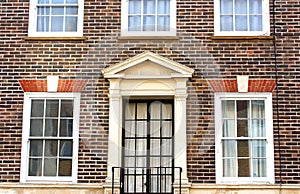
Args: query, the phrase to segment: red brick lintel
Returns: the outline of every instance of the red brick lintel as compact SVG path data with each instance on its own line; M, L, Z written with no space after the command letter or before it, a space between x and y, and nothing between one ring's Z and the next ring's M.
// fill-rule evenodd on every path
M58 81L58 85L57 92L81 92L85 86L87 82L87 80L79 80L75 79L71 80L65 80L61 79ZM48 91L47 84L47 80L19 80L19 82L24 92L46 92Z
M249 79L248 84L248 92L272 92L274 89L276 85L276 80L270 79ZM237 80L221 79L219 80L208 80L208 82L210 86L213 90L215 92L238 92L238 87Z

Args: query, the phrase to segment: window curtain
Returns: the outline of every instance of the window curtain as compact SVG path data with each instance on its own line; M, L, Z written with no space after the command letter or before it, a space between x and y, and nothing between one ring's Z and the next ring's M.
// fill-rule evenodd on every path
M128 26L129 31L164 31L169 30L170 24L170 0L129 0L128 24Z
M262 29L262 0L220 0L220 30L223 31L261 31Z

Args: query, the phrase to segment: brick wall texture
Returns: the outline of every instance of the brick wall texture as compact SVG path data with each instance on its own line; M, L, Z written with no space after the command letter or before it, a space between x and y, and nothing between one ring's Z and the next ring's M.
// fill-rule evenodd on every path
M188 176L190 181L196 183L215 183L214 108L213 90L208 81L213 79L220 80L235 80L237 75L249 75L249 80L258 80L267 79L276 80L276 64L277 60L278 86L273 92L275 155L275 173L276 183L280 181L280 163L278 137L280 137L282 172L283 183L300 184L300 42L300 6L298 0L270 2L271 32L274 36L272 9L275 8L276 39L261 39L221 40L212 38L214 33L213 0L177 0L177 34L180 39L164 40L128 40L120 39L121 7L121 0L85 0L84 15L84 34L85 40L26 40L28 33L29 0L0 0L0 7L0 121L0 182L19 182L20 173L23 102L24 93L19 80L42 80L35 83L45 84L43 80L49 75L58 75L61 80L86 80L87 82L82 92L81 100L78 181L80 183L100 183L105 181L108 143L108 118L109 104L108 92L109 82L102 77L101 70L145 51L151 51L194 69L195 73L188 82L187 117L187 140Z

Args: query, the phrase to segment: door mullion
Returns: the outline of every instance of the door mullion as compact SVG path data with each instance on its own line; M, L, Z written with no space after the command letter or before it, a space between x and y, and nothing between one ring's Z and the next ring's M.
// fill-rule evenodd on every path
M151 178L150 173L151 175L151 169L149 168L150 166L150 144L151 146L150 126L151 121L150 114L150 102L147 102L147 144L146 148L147 146L146 167L146 192L149 193L150 193L151 183Z

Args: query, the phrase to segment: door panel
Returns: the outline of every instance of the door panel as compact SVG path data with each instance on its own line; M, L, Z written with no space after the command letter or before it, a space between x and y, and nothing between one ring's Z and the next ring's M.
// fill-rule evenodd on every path
M172 183L174 178L173 159L173 101L169 100L163 101L124 101L123 116L123 140L122 144L123 148L122 156L122 167L123 167L121 179L123 186L121 192L125 194L134 193L167 193L173 193L172 188Z

